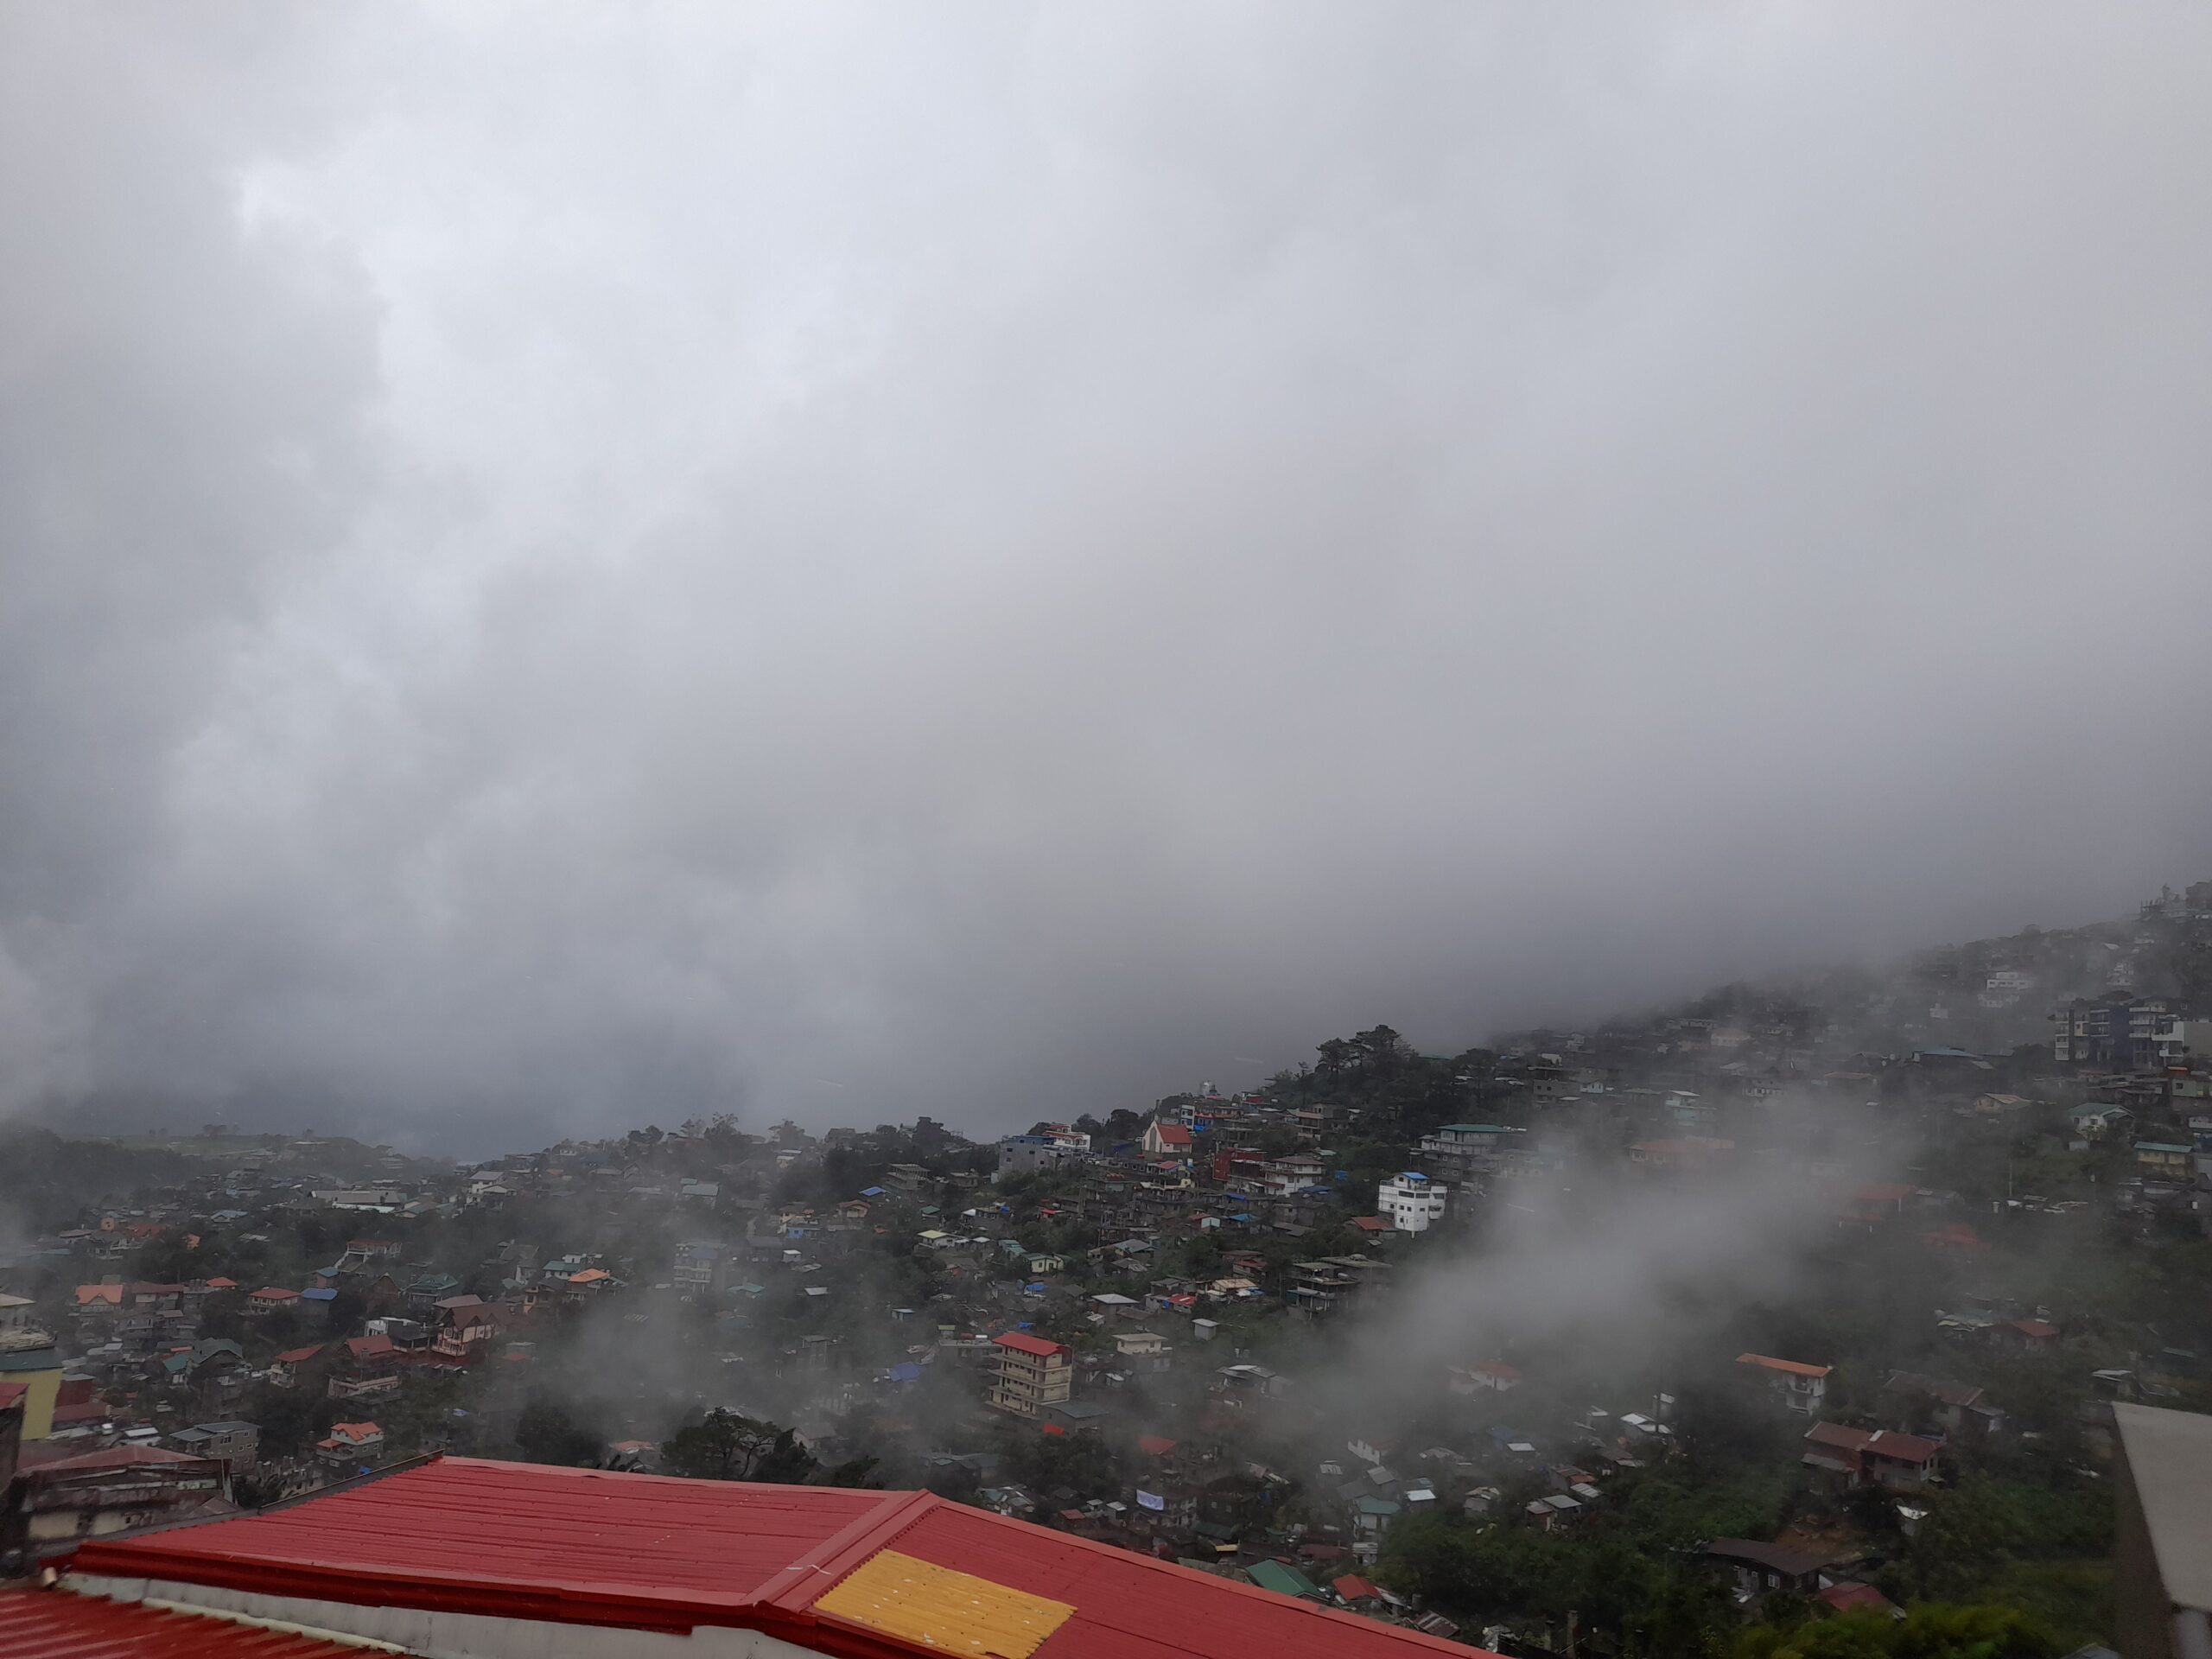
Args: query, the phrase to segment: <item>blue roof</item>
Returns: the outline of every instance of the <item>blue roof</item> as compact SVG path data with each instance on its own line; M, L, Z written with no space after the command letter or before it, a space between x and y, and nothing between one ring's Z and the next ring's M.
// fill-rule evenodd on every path
M906 1382L918 1380L923 1370L918 1363L907 1362L893 1366L887 1374L887 1380L897 1382Z
M869 1198L883 1196L886 1190L879 1186L872 1186L866 1189L862 1189L859 1196L865 1198Z
M339 1293L334 1289L309 1289L301 1293L302 1299L321 1301L334 1301Z

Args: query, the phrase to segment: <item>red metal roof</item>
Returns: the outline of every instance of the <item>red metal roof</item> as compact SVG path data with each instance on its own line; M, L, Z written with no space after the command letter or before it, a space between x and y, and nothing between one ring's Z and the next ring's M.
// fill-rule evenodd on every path
M713 1482L448 1458L264 1514L79 1545L76 1569L378 1606L435 1607L499 1616L674 1630L715 1624L757 1629L818 1651L873 1659L941 1651L883 1630L817 1611L817 1601L885 1548L1076 1608L1036 1650L1035 1659L1468 1659L1473 1649L941 1499L931 1494Z
M172 1611L113 1602L60 1589L0 1588L0 1651L13 1659L359 1659L361 1649L213 1617Z
M1874 1586L1862 1582L1851 1581L1834 1585L1818 1592L1818 1599L1840 1611L1862 1609L1887 1611L1894 1609L1894 1605Z
M996 1345L1039 1357L1047 1357L1065 1351L1063 1344L1022 1332L1015 1332L1002 1334L992 1338Z
M28 1384L13 1382L0 1382L0 1411L12 1408L22 1400L28 1393Z
M1211 1659L1409 1659L1421 1652L1469 1659L1467 1647L1335 1611L1091 1541L924 1495L902 1500L911 1514L887 1516L877 1535L861 1538L794 1587L809 1607L848 1573L883 1548L1076 1607L1075 1612L1036 1649L1033 1659L1154 1659L1185 1655Z
M881 1491L752 1485L446 1458L281 1510L120 1541L91 1541L75 1556L80 1568L347 1599L374 1592L399 1605L459 1607L519 1616L689 1628L694 1618L655 1619L657 1609L734 1610L746 1606L767 1580L885 1501Z

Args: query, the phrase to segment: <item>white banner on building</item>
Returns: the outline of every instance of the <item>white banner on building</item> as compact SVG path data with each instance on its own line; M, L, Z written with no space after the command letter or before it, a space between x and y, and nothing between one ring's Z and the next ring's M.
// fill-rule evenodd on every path
M1158 1511L1164 1510L1165 1501L1163 1497L1147 1492L1140 1489L1135 1494L1138 1505L1143 1509Z

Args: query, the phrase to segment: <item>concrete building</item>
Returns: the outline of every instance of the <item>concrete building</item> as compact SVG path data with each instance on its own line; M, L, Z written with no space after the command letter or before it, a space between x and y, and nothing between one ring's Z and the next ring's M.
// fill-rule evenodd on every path
M1040 1417L1046 1407L1064 1403L1070 1399L1074 1370L1072 1352L1063 1344L1017 1331L995 1337L995 1368L987 1402L992 1408L1031 1419Z
M1740 1355L1737 1363L1755 1387L1762 1385L1774 1402L1795 1412L1818 1416L1824 1406L1827 1381L1832 1368L1750 1353Z
M1402 1232L1421 1232L1442 1218L1446 1210L1446 1188L1421 1173L1404 1171L1379 1183L1376 1214L1390 1222L1394 1230Z
M2118 1440L2113 1637L2123 1659L2202 1659L2212 1653L2212 1416L2122 1403L2113 1407Z
M718 1279L724 1252L719 1244L702 1242L687 1242L677 1245L672 1267L672 1280L679 1295L710 1300L719 1288Z
M0 1312L13 1317L13 1323L0 1324L0 1386L15 1384L22 1386L21 1438L26 1442L45 1440L52 1432L54 1411L65 1364L51 1335L22 1316L28 1304L13 1296L6 1300L16 1306Z
M253 1471L257 1459L258 1426L234 1420L207 1422L173 1433L168 1438L172 1448L190 1455L220 1460L233 1476Z
M1052 1169L1083 1155L1082 1151L1052 1135L1024 1135L1006 1136L997 1142L997 1163L994 1178L999 1180Z

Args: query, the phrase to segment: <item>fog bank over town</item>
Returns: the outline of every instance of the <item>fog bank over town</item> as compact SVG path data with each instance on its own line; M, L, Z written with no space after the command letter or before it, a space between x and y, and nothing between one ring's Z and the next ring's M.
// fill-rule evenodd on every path
M73 5L0 11L0 1111L54 1118L140 1103L472 1154L706 1114L867 1126L930 1114L977 1138L1294 1065L1321 1038L1388 1020L1430 1053L1544 1021L1589 1022L1747 974L2111 916L2212 869L2212 709L2195 639L2212 606L2212 197L2201 188L2212 15L2183 7L1944 12L1878 4L1757 14L1443 7L444 10L263 12Z

